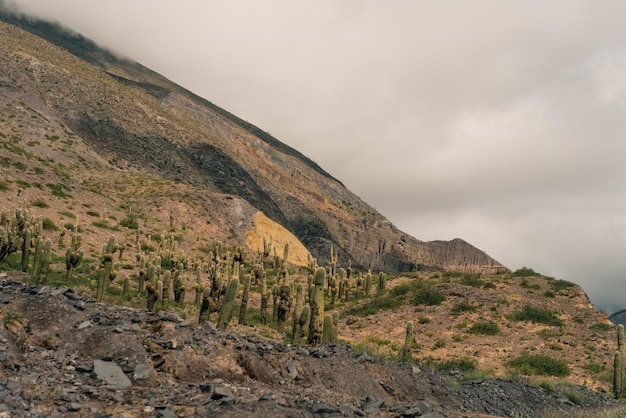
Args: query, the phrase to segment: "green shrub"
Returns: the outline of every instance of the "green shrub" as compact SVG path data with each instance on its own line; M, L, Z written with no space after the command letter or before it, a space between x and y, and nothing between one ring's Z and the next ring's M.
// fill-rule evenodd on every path
M446 343L445 344L445 340L439 339L437 339L434 344L432 348L432 350L434 350L445 347Z
M346 312L347 315L366 316L374 314L382 310L396 309L406 304L402 298L394 298L387 295L382 296L378 296L358 306L354 307L350 309Z
M539 290L541 286L538 284L530 284L527 279L525 276L521 281L520 286L528 289Z
M509 361L505 364L509 367L524 375L541 375L561 377L569 376L570 372L568 364L563 360L557 359L544 355L535 355L525 353L516 358Z
M533 307L529 305L527 305L520 311L515 312L511 315L511 319L518 321L527 321L535 323L539 323L554 326L562 326L563 322L557 317L555 313L546 309L538 308Z
M516 277L523 277L536 276L540 276L542 275L536 272L532 269L527 267L523 267L513 272L513 276Z
M451 310L451 314L456 316L462 313L467 312L474 312L477 310L477 306L470 303L466 300L461 300L463 301L459 302L453 306Z
M136 215L128 215L127 217L119 222L120 225L126 227L130 229L134 229L135 230L139 228L139 226Z
M444 295L429 288L417 292L412 300L412 304L416 306L421 305L431 306L440 305L446 299L445 295Z
M76 219L76 215L71 212L67 211L59 211L61 212L57 212L61 215L68 217L72 219Z
M551 290L547 290L542 294L546 297L551 298L555 298L556 296L555 292Z
M42 221L42 227L44 230L48 230L57 231L58 229L52 220L48 218L43 218Z
M9 191L10 189L9 183L6 181L4 181L0 180L0 191Z
M480 279L480 274L464 273L460 282L461 284L478 288L482 287L485 283L484 281Z
M38 199L34 201L29 205L36 207L43 208L41 209L49 208L49 206L46 202L41 199Z
M64 185L59 183L57 184L47 183L46 185L51 191L53 195L61 198L65 198L69 196L65 191L70 189L68 187Z
M86 212L87 215L93 217L100 217L100 214L97 212L95 211L91 211L91 210Z
M552 281L550 285L555 292L577 286L575 283L564 280L560 280L559 279Z
M497 324L492 322L479 322L472 325L468 331L470 334L489 335L494 335L499 334L500 330Z
M597 331L606 332L611 331L615 329L615 326L605 323L599 322L590 326L589 329L593 331Z

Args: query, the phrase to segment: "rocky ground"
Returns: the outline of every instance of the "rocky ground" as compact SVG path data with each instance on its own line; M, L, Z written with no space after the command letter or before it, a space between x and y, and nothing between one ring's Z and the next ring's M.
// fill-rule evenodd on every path
M434 417L539 416L548 413L566 417L570 412L619 409L623 405L607 396L577 387L583 398L578 406L557 391L551 392L518 379L492 379L465 381L455 372L437 373L422 365L390 362L356 352L345 344L332 344L319 347L290 346L258 336L217 331L211 323L200 326L195 319L184 320L170 311L157 313L98 303L67 288L38 287L1 277L0 284L0 417L105 417L283 416L288 417L330 416Z

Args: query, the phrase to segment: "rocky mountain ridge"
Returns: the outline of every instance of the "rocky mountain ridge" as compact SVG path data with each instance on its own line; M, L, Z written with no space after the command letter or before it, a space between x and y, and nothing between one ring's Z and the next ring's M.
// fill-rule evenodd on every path
M155 218L194 225L197 234L212 234L217 239L243 243L255 251L247 237L254 236L264 238L279 246L286 241L301 249L301 259L306 260L306 251L324 263L332 245L343 263L351 263L355 268L391 271L438 268L488 273L507 269L491 257L462 240L423 242L405 234L312 161L259 129L138 64L119 58L77 34L69 33L56 25L15 15L5 9L0 14L0 96L6 105L0 109L0 141L6 154L2 161L6 174L0 197L0 205L30 204L34 195L58 201L51 188L32 189L32 184L55 184L72 196L57 203L81 207L96 199L111 216L124 217L120 207L131 207L145 219ZM258 211L270 220L263 229L253 227ZM76 210L79 219L89 219L89 210ZM57 212L47 211L53 221L63 223ZM41 35L61 48L14 25Z

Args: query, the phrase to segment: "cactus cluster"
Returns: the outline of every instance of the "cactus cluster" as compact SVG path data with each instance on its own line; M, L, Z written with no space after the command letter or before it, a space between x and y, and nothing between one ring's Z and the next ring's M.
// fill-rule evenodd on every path
M338 314L329 314L325 305L347 300L352 295L368 293L372 286L370 272L368 281L363 275L354 272L349 264L346 269L338 267L338 254L331 245L329 260L325 267L318 266L316 259L309 257L305 275L298 277L293 272L297 267L289 264L290 244L286 243L282 249L282 259L271 241L264 240L263 247L256 256L246 253L242 247L230 246L216 241L202 256L189 257L179 248L177 239L162 233L142 235L137 227L132 237L129 232L120 236L111 235L103 246L95 273L97 302L104 300L113 282L125 297L143 297L148 310L157 311L175 303L180 306L186 303L194 303L198 310L198 321L202 323L214 318L219 329L226 329L236 314L239 325L246 325L250 299L260 301L259 319L261 323L281 329L288 324L293 343L323 344L337 339ZM29 259L34 259L32 278L37 283L46 283L52 251L52 241L40 236L41 226L24 210L18 210L13 214L3 211L0 220L1 255L5 257L14 252L22 251L22 269L29 269ZM81 239L77 225L58 236L58 248L63 248L65 256L66 279L71 280L82 260ZM121 261L127 248L135 247L136 251L135 275L128 274L128 263L122 268ZM65 244L67 231L71 231L71 243Z

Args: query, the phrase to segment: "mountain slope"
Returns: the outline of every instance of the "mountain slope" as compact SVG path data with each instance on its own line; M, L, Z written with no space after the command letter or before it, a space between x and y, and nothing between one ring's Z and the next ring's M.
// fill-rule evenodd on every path
M196 232L244 243L257 212L261 212L274 222L274 227L265 230L262 235L277 245L288 230L322 264L326 262L331 244L342 262L359 268L392 271L406 271L418 268L444 268L468 271L492 272L505 269L500 263L462 240L423 242L405 234L309 159L261 130L180 87L136 63L118 58L78 35L65 32L57 25L21 18L4 11L1 20L17 24L61 46L57 47L8 23L0 23L0 96L6 105L0 111L0 139L7 154L5 166L26 166L28 174L12 169L7 181L46 184L59 184L73 191L72 196L82 202L93 199L92 193L113 201L106 204L111 214L122 206L135 208L146 219L167 211L172 218L178 204L187 213L186 224L210 217L208 224L196 225ZM23 201L38 193L31 188L12 201L7 192L0 194L2 206ZM146 187L145 176L161 186Z

